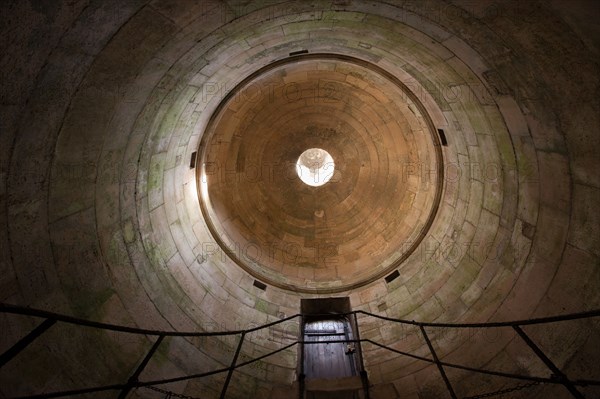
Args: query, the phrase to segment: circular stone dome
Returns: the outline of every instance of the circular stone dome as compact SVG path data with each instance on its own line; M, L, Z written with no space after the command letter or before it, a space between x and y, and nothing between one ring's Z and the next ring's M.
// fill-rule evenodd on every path
M198 168L198 184L202 209L212 234L225 253L244 269L262 281L293 291L320 293L337 292L362 285L381 277L399 265L417 246L432 222L440 199L442 166L441 152L429 118L421 104L399 81L378 67L354 58L322 53L291 58L274 63L254 73L233 89L218 107L208 124L200 146L202 168ZM302 168L308 172L298 178Z

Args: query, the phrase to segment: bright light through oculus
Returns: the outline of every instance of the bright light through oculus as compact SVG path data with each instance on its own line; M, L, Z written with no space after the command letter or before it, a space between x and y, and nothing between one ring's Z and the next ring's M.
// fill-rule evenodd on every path
M305 184L315 187L324 185L326 183L334 176L335 165L333 159L327 151L319 148L312 148L303 152L298 159L296 166L296 170L299 177Z

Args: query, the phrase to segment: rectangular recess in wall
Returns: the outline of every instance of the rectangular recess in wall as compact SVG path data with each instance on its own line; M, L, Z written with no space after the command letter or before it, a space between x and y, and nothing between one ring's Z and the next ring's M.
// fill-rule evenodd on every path
M195 168L196 162L196 157L197 153L198 152L194 151L191 156L190 163L190 167L191 169Z
M400 274L399 274L398 270L396 270L387 276L385 278L386 283L390 283L398 277L399 277Z
M259 288L261 290L265 291L267 287L267 285L257 280L254 280L254 284L253 282L254 287Z
M305 50L301 50L289 53L289 56L294 56L298 55L307 54L310 52L308 50L304 49Z
M442 146L446 146L448 145L446 135L445 137L445 133L443 129L437 129L439 134Z

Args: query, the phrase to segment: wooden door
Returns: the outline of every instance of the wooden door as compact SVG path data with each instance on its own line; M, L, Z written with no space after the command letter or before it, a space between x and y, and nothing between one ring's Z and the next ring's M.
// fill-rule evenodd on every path
M348 344L342 342L338 343L326 343L323 341L334 341L348 339L353 339L348 321L344 319L339 319L335 320L329 320L309 321L305 323L303 332L305 341L310 342L324 342L317 344L304 344L304 371L306 378L332 379L357 375L354 359L354 355L353 351L348 352Z

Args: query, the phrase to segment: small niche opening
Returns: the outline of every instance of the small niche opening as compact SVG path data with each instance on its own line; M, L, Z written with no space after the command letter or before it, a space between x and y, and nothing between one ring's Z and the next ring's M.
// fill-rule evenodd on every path
M388 284L395 280L400 275L398 271L399 270L396 270L387 276L385 278L386 283L388 283Z
M253 282L254 287L255 287L263 291L265 291L267 287L267 285L257 280L254 280L254 284Z
M303 50L296 51L289 53L289 56L293 56L305 54L308 54L309 52L309 51L305 49Z
M442 146L447 146L448 144L447 139L445 133L443 129L438 129L437 128L438 132L441 142Z
M196 164L196 157L197 153L198 152L194 151L191 156L190 163L190 167L191 169L195 168Z

